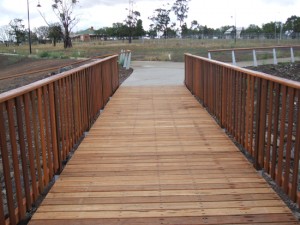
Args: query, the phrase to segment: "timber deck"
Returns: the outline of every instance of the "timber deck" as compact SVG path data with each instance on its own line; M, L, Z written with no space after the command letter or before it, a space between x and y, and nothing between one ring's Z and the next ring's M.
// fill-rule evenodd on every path
M247 160L211 117L194 98L184 86L169 86L167 87L121 87L113 97L80 146L31 220L30 225L47 224L63 225L86 224L101 224L105 225L120 224L132 225L197 224L298 224L292 213L284 203Z

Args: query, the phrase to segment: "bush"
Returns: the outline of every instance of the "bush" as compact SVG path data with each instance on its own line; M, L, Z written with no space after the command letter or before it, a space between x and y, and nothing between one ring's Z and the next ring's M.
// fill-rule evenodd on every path
M38 55L38 57L43 58L61 59L66 59L69 57L63 54L65 53L59 52L48 52L42 51L44 52L40 52Z
M45 51L38 53L38 56L41 58L49 58L50 57L50 53L48 52L43 52Z

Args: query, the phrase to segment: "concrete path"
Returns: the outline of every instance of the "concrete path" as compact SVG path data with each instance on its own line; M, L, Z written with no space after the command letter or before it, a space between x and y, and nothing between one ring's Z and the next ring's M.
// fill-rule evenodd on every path
M173 85L183 85L184 79L184 63L164 62L142 61L133 61L131 66L134 70L133 74L121 85L124 86L152 86Z

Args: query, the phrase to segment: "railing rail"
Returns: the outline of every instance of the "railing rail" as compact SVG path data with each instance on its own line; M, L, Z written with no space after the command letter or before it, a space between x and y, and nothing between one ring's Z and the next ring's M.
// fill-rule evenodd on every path
M225 128L229 133L254 159L254 166L258 169L264 169L267 174L278 184L291 199L299 205L300 201L299 184L298 185L299 175L300 129L300 83L241 68L224 63L201 57L185 54L185 83L188 89L198 98L211 114L215 116L221 127Z
M26 214L32 207L43 192L55 174L60 172L71 151L81 138L85 131L89 129L101 110L119 86L118 65L118 54L88 64L17 89L0 94L0 164L1 183L0 188L0 224L16 224L24 218Z
M237 64L236 55L237 52L252 52L253 62L253 66L257 67L258 65L258 61L257 52L260 51L270 51L271 54L272 52L273 58L273 63L274 65L278 64L278 57L277 50L289 50L290 54L290 60L293 64L295 61L295 50L300 49L300 47L299 45L296 45L292 46L276 46L264 47L246 48L242 48L222 49L218 49L208 50L208 58L211 59L212 59L212 53L229 52L231 52L231 60L233 65L235 65Z

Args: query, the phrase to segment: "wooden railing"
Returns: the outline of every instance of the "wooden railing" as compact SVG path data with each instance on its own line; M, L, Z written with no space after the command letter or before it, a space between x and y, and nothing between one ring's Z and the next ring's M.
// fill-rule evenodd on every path
M0 224L16 224L21 220L25 218L26 212L30 211L55 174L59 173L68 157L70 152L79 141L85 132L89 129L101 110L119 86L118 63L117 65L118 55L99 60L63 73L2 94L0 96L0 134L1 166L0 173L1 177L0 194Z
M258 169L263 169L284 191L299 206L300 200L298 179L300 143L300 83L276 77L262 73L252 71L216 61L188 54L185 54L185 83L188 89L198 98L211 114L215 116L221 127L225 128L229 133L254 159L254 166Z

